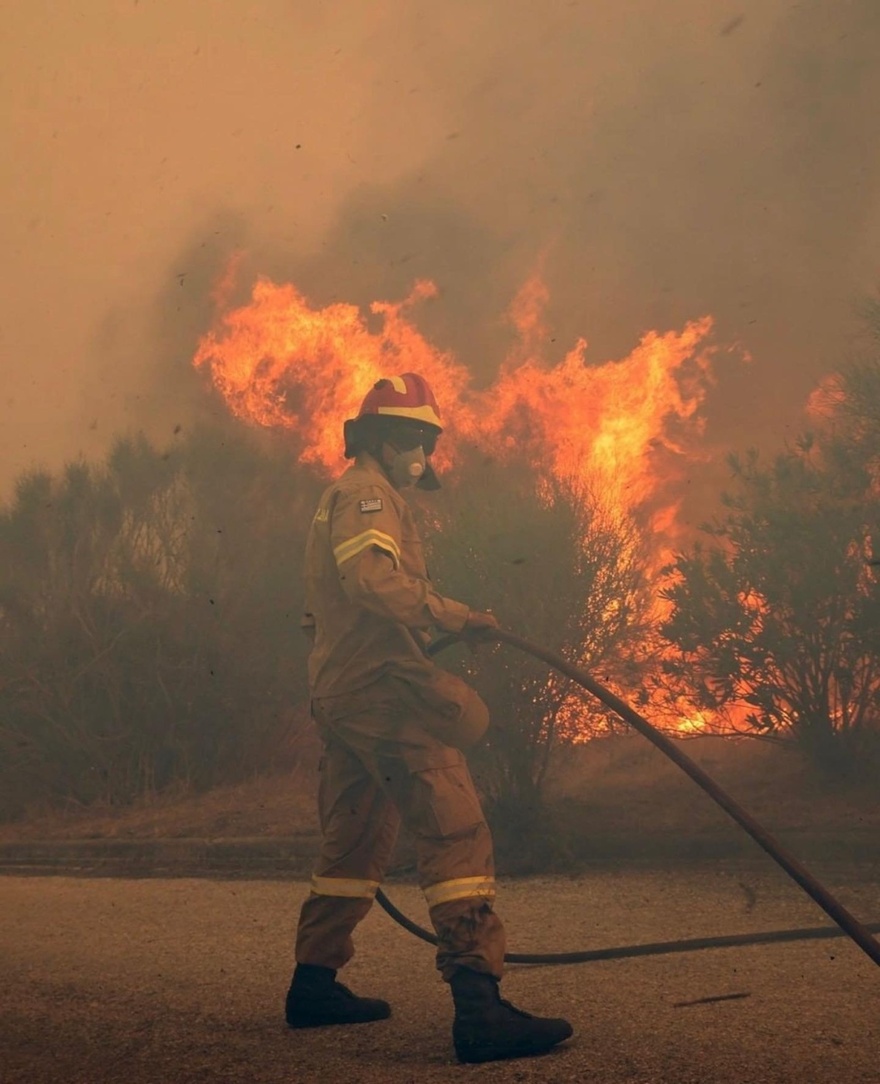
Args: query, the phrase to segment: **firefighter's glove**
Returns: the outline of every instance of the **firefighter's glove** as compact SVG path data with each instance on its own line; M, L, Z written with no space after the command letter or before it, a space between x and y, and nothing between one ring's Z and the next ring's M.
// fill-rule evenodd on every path
M492 631L501 627L498 620L491 612L470 611L466 622L461 632L462 638L472 652L475 652L479 643L492 640Z

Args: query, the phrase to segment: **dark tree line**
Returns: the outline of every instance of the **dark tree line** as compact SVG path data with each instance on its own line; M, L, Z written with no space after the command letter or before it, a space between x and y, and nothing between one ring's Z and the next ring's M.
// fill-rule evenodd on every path
M7 817L38 803L122 803L178 785L200 789L285 765L284 747L292 721L307 717L306 642L299 629L303 549L321 480L298 464L291 448L235 428L198 430L162 452L140 436L119 441L103 464L72 463L57 476L40 471L21 477L0 521L0 806ZM634 526L581 493L536 479L524 464L480 468L473 462L442 496L423 505L424 528L435 576L443 592L495 610L504 622L587 663L619 670L628 647L643 629L649 598ZM530 661L487 650L465 665L494 710L493 738L476 759L489 801L526 814L537 805L570 692Z
M239 432L202 430L180 439L172 449L160 452L140 436L118 441L104 464L71 463L58 477L40 470L21 477L0 521L0 807L9 816L36 802L119 803L178 783L201 787L270 767L289 726L290 708L305 699L304 648L299 632L300 556L315 491L315 480L291 469L290 455Z

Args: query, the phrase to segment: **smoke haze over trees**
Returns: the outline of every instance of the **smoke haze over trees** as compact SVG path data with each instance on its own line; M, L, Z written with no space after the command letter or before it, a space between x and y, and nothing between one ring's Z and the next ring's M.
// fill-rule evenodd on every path
M487 380L504 353L509 332L500 314L540 259L552 297L547 324L560 347L585 334L591 362L623 355L649 326L663 331L710 312L717 319L719 340L750 351L754 365L728 367L709 409L709 446L725 448L744 423L759 443L797 429L802 401L837 353L855 295L876 283L879 240L880 10L874 0L744 0L726 9L697 0L535 4L525 1L457 0L441 5L398 0L378 8L343 0L319 6L269 0L209 12L196 0L121 5L95 0L56 8L50 21L39 5L17 5L7 21L2 46L2 136L12 168L2 183L3 288L0 292L0 460L5 488L23 468L107 450L118 431L145 426L159 440L208 409L188 365L197 336L210 322L209 287L232 249L246 249L248 271L293 281L317 302L400 297L419 275L437 281L442 297L421 316L427 333Z

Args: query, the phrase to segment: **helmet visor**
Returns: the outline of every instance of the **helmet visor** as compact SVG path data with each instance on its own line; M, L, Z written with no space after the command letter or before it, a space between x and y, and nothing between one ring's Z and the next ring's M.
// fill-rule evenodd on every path
M411 423L395 423L393 428L389 428L385 441L401 452L411 451L418 447L422 448L426 456L430 456L435 451L438 434L435 428Z

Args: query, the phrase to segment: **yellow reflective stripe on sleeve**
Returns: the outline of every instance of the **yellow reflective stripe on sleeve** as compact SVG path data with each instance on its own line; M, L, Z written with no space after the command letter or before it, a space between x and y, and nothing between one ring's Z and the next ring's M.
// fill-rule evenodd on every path
M435 884L422 889L429 908L437 905L455 900L474 897L479 898L495 898L495 877L482 876L459 878Z
M313 876L311 880L311 891L315 894L319 895L352 898L374 898L380 882L372 880Z
M335 547L333 553L338 566L371 546L377 546L390 554L397 569L400 564L400 548L392 536L374 528L363 532Z

